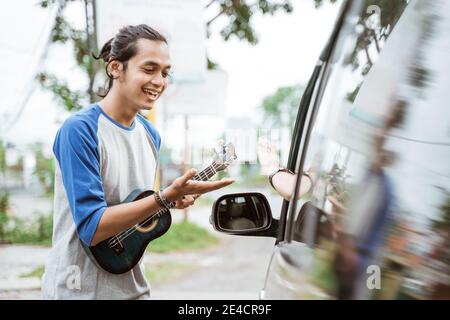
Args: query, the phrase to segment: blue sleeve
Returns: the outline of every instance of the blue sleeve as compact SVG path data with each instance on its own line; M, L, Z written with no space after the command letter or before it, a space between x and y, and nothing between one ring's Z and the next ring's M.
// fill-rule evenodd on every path
M107 206L105 199L100 171L100 158L98 150L97 122L75 116L68 119L57 133L53 147L53 151L59 164L65 189L72 214L80 240L89 247L91 243L101 217Z
M157 130L152 126L151 125L152 135L153 139L158 152L159 154L161 143L161 138Z

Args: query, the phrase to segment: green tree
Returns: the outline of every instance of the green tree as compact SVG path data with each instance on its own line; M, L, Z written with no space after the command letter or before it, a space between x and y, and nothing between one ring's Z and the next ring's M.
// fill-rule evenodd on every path
M366 75L369 71L373 64L373 59L370 52L379 54L384 43L387 39L403 13L409 1L407 0L398 0L394 1L388 0L365 0L362 7L365 11L359 18L357 24L362 31L358 35L355 45L347 60L354 70L360 69L362 75ZM426 64L422 55L423 51L419 51L415 58L414 67L410 67L410 74L409 81L412 86L418 89L418 93L425 88L433 76ZM419 41L425 41L433 37L438 33L434 30L437 20L434 15L424 15ZM362 84L362 81L354 90L347 95L347 99L352 103L357 95ZM376 7L379 9L378 19L373 19L374 13L371 9ZM422 4L431 7L435 4L430 3ZM322 0L317 1L322 3Z
M34 153L35 158L36 162L35 168L33 174L36 176L46 195L52 195L54 188L54 162L52 157L46 157L43 151L43 143L36 143L31 145L31 149Z
M6 225L8 221L9 221L7 212L9 208L9 194L5 191L1 190L0 193L0 243L1 243L6 240Z
M355 44L351 52L346 61L354 70L360 70L361 75L365 76L371 68L374 62L374 56L379 54L384 43L393 29L396 23L399 19L409 1L407 0L363 0L361 8L362 12L357 20L355 30L361 30L358 34ZM347 100L353 103L358 93L363 82L360 82L352 91L347 94ZM317 9L327 2L335 4L336 0L314 0ZM427 77L427 70L423 69L419 69L416 73L419 80L423 77Z
M8 220L7 211L9 207L9 195L6 189L5 183L6 183L5 179L6 161L6 148L3 140L0 140L0 173L1 177L0 188L0 242L5 241L5 226Z
M52 74L45 72L40 73L37 78L42 87L52 92L59 103L68 111L77 111L89 102L97 101L99 97L95 94L100 88L93 88L99 73L104 68L104 64L94 59L91 54L98 51L94 26L91 16L87 13L93 8L94 0L40 0L41 7L46 8L58 4L59 8L51 37L51 43L69 43L73 45L76 62L88 77L88 88L84 90L73 90L68 83ZM244 0L213 0L205 4L205 9L209 8L217 10L211 19L206 22L207 34L209 38L211 27L219 17L226 17L228 22L219 32L225 41L234 36L253 45L259 41L252 24L251 18L255 13L268 14L272 15L278 11L292 12L293 8L290 0L277 1L259 0L250 3ZM84 1L86 9L86 30L75 29L63 16L68 3L75 1ZM207 63L208 69L215 69L219 65L208 59Z
M92 57L91 53L97 51L95 34L92 21L86 16L86 30L76 29L68 23L64 16L64 10L69 2L84 1L86 8L92 7L94 0L41 0L40 5L45 8L52 4L59 3L60 9L57 16L51 39L52 43L64 43L71 42L74 47L75 58L78 64L86 73L88 80L88 90L74 90L69 87L68 83L51 74L43 72L37 78L43 87L53 92L58 101L69 111L74 111L79 109L88 102L98 100L94 86L95 81L98 76L99 71L103 69L103 64ZM363 75L369 71L373 63L373 58L370 53L372 48L379 52L383 42L385 41L408 2L407 0L364 0L362 8L367 11L361 15L357 22L360 30L357 40L347 63L356 69L360 68ZM291 13L293 9L292 0L284 0L273 1L265 0L205 0L205 8L212 13L212 17L206 22L207 36L210 37L212 27L220 17L227 19L225 25L219 31L221 37L226 41L233 37L253 45L258 44L258 37L253 25L252 18L256 13L272 15L280 11ZM372 23L374 12L366 9L375 4L379 9L380 14L377 22ZM338 0L312 0L316 8L320 8L325 3L336 3ZM209 69L213 69L219 66L208 58L207 63ZM353 99L358 92L359 86L349 94L349 100ZM426 70L417 70L418 78L426 76Z
M362 7L363 13L359 16L355 30L361 30L358 36L354 47L347 61L354 69L361 68L363 74L367 73L373 64L373 60L370 53L372 48L379 54L382 44L388 37L406 6L409 0L364 0ZM316 8L321 7L326 2L335 3L337 0L314 0ZM378 7L379 11L378 19L373 20L377 10L373 11L373 9Z
M2 176L2 182L4 182L4 175L6 168L6 147L3 141L3 140L0 139L0 173Z
M206 22L207 34L209 38L211 26L219 17L227 17L227 24L220 30L220 34L225 41L226 41L232 37L236 37L253 45L258 44L258 37L254 28L251 20L254 14L258 13L274 15L279 10L289 13L293 11L293 7L290 0L277 1L259 0L254 1L238 0L212 0L204 7L207 9L214 5L217 10L216 14L211 19Z
M299 105L300 98L304 89L302 85L296 85L292 86L280 87L271 95L263 99L260 109L262 109L264 117L264 124L268 127L280 127L287 126L292 134L294 128L295 120Z
M59 9L56 18L54 27L51 36L51 43L71 43L74 48L74 57L79 67L83 70L87 77L88 83L86 90L73 90L66 81L57 78L55 75L45 72L38 74L37 79L44 88L50 90L65 109L69 111L76 111L80 109L89 102L93 102L98 100L94 86L95 81L99 73L103 66L103 64L93 58L92 53L97 51L93 22L88 13L88 8L92 8L93 4L93 0L80 0L85 3L86 13L86 30L75 29L65 18L64 14L64 10L69 2L80 1L78 0L41 0L40 4L42 8L46 8L52 5L59 5Z

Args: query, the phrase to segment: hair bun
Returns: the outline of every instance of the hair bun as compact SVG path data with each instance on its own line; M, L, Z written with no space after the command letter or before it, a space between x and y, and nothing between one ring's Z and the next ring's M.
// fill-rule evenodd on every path
M95 59L101 59L108 63L109 60L111 55L112 45L114 38L112 38L106 42L103 46L98 56L94 55L93 55Z

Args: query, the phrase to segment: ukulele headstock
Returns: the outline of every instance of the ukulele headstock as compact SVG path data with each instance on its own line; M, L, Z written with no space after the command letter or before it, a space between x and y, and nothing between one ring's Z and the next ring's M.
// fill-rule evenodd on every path
M213 163L214 167L216 171L221 171L225 170L228 166L232 164L233 161L237 159L237 157L235 153L235 148L233 144L231 143L227 143L221 142L218 147L214 150Z

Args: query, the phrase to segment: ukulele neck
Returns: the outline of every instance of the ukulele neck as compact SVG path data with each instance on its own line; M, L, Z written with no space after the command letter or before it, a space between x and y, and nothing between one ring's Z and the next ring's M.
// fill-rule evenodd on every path
M216 174L219 170L217 170L218 165L214 162L213 163L195 175L192 179L192 180L199 181L206 181L208 180ZM176 202L171 202L169 206L170 208L174 208L176 204Z

